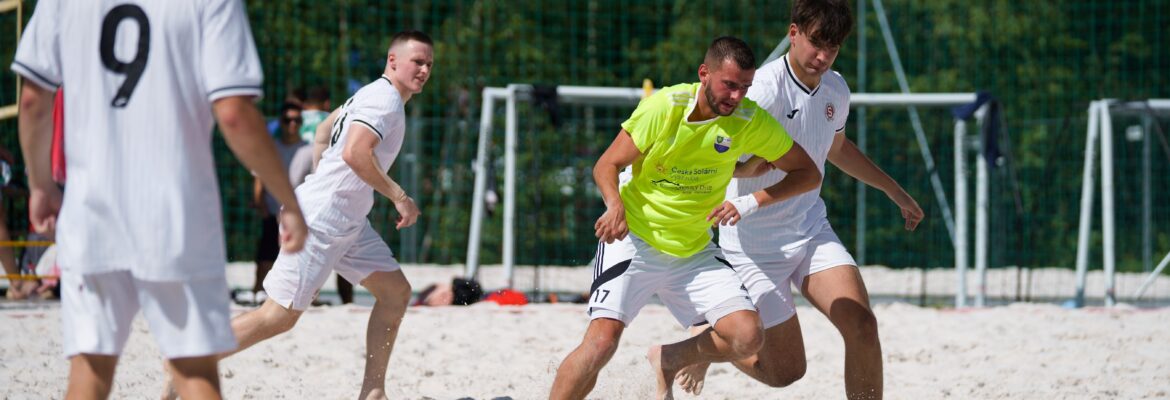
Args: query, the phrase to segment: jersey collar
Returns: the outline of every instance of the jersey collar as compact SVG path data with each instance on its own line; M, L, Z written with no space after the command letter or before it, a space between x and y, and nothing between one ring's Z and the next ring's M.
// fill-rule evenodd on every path
M788 54L786 54L779 60L783 63L785 70L786 74L794 84L804 92L810 96L815 96L819 89L821 85L819 85L811 90L797 78L791 69L788 58Z
M688 124L699 125L711 122L721 117L717 114L713 117L709 119L698 121L690 121L689 119L690 115L694 112L698 102L703 93L702 88L702 83L700 82L696 87L696 89L687 108L683 118L683 122Z

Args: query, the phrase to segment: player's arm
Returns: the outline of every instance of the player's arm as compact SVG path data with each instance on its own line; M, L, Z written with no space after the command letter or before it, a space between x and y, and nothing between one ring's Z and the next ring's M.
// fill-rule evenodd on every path
M747 178L760 176L773 169L772 164L767 162L768 161L758 156L752 155L747 161L741 162L737 162L733 175L736 178Z
M30 220L36 232L51 235L55 231L56 217L60 207L62 195L61 190L52 179L51 168L51 155L53 123L52 119L54 92L36 85L25 79L21 90L20 109L18 120L19 138L26 166L30 195L29 203L30 211Z
M773 185L766 188L725 202L714 210L708 215L707 220L717 225L734 225L743 218L758 209L795 196L813 189L820 185L821 179L821 174L810 157L798 143L793 142L792 147L778 159L770 163L772 167L785 171L787 175L780 181Z
M330 146L331 137L330 132L334 123L342 107L337 107L327 118L317 125L314 137L313 146L313 157L311 170L315 171L323 153Z
M828 160L847 174L885 193L900 209L905 221L905 229L913 231L924 217L924 213L915 200L893 179L880 168L849 139L842 132L834 137L833 143L828 154Z
M376 191L392 201L399 214L396 225L397 229L405 228L414 224L421 213L413 199L408 196L401 187L382 170L374 150L381 139L372 130L361 124L351 124L342 128L350 130L347 134L342 156L347 165L365 182L371 186Z
M593 176L596 184L600 191L607 209L595 224L595 234L602 242L611 243L615 240L624 239L628 232L628 227L625 220L625 210L618 189L619 173L622 169L632 164L637 158L641 154L627 130L622 129L606 151L600 156L593 169Z
M295 252L300 250L307 234L307 228L287 174L277 154L274 142L266 130L264 120L250 96L229 96L214 101L213 111L223 133L225 142L245 167L254 172L256 176L267 189L283 206L279 217L279 221L282 231L280 235L282 252Z

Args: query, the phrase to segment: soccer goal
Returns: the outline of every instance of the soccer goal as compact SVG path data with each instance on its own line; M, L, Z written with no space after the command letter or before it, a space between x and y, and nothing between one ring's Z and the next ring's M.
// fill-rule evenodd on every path
M515 268L517 175L519 124L518 103L532 101L534 87L526 84L511 84L504 87L488 87L483 90L482 97L480 127L475 165L475 179L468 239L466 275L473 278L478 272L488 190L489 151L491 147L497 104L504 103L504 163L503 170L501 260L508 285L512 287ZM931 172L936 196L955 251L956 291L955 306L967 306L967 273L971 250L968 215L973 211L968 202L968 152L979 151L978 141L972 141L968 131L969 120L981 126L986 104L976 105L977 93L931 93L913 94L891 93L856 93L851 96L851 107L928 108L944 108L972 105L975 112L965 115L955 114L953 129L954 161L954 214L950 212L949 201L943 192L924 134L918 134L926 169ZM975 239L976 283L976 305L982 305L986 287L988 216L987 192L989 179L985 157L975 157L976 175ZM559 86L554 88L557 101L563 104L625 106L631 111L644 96L652 91L646 88ZM916 130L921 130L920 124L915 124Z
M1170 99L1151 99L1140 101L1122 101L1114 99L1103 99L1090 102L1088 113L1076 260L1076 287L1074 303L1078 307L1085 306L1085 290L1089 266L1090 239L1095 191L1095 178L1097 167L1097 147L1100 146L1100 172L1102 256L1102 267L1104 271L1104 304L1109 307L1116 303L1116 276L1117 254L1116 206L1115 197L1118 184L1115 152L1114 117L1137 122L1127 127L1125 137L1128 142L1140 143L1141 161L1140 188L1141 198L1141 259L1147 271L1152 263L1153 250L1153 195L1152 178L1153 150L1156 146L1167 152L1165 140L1166 136L1157 122L1158 118L1170 117ZM1139 299L1170 261L1168 253L1132 296ZM1160 147L1153 141L1156 136L1159 140ZM1166 156L1170 161L1170 152Z

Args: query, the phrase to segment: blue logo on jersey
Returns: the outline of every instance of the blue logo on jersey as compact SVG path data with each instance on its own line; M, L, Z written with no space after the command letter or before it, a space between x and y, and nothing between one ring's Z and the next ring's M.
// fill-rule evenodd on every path
M723 153L727 151L730 147L732 143L732 139L729 137L721 136L717 136L717 137L714 143L714 149L719 153Z

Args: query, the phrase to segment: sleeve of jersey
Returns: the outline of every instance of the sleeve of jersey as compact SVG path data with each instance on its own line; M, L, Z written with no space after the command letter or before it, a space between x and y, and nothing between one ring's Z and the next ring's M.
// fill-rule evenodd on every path
M629 118L621 124L622 128L629 133L640 153L646 153L657 138L664 124L663 118L669 113L670 104L667 100L666 90L661 90L656 93L642 100Z
M60 47L57 28L57 1L39 1L18 46L11 68L16 73L43 88L50 90L56 90L62 83L60 55Z
M782 125L766 113L756 113L756 117L749 125L755 129L748 129L752 134L749 138L749 146L746 152L754 154L770 162L777 160L787 153L793 146L794 141Z
M840 80L843 91L842 96L842 103L839 107L840 118L834 127L836 133L841 133L845 131L848 118L850 114L851 92L843 77L838 72L834 71L836 78Z
M844 98L843 104L841 105L840 118L838 125L834 128L836 133L843 133L845 130L847 121L850 113L850 109L851 93L846 91L842 97Z
M251 96L260 97L263 93L262 88L263 74L244 6L241 0L215 0L210 2L203 11L202 54L202 71L209 101L231 96Z
M404 117L401 112L396 112L395 108L392 104L388 104L380 102L371 102L367 100L359 99L355 99L355 101L349 106L346 129L354 125L360 125L370 130L381 140L385 140L387 135L391 132L398 120Z

